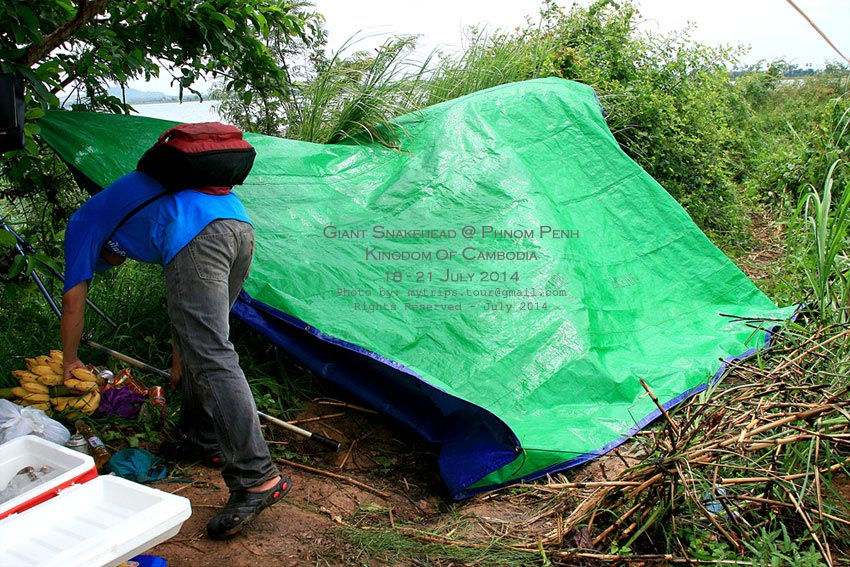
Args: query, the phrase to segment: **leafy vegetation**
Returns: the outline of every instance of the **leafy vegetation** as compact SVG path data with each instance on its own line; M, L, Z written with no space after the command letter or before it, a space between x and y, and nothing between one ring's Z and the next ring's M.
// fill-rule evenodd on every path
M164 70L181 89L192 89L192 85L208 73L226 77L226 89L241 92L249 87L264 90L277 88L284 78L265 42L273 31L279 40L308 36L318 28L313 15L303 11L305 3L258 0L191 2L177 0L124 2L105 0L81 2L76 6L68 0L41 0L25 3L8 3L3 6L0 27L0 59L2 72L19 72L27 81L32 98L44 108L58 106L61 96L92 110L127 111L124 103L105 93L108 86L125 85L130 79L157 77Z
M564 480L499 493L494 499L531 512L511 533L478 517L479 532L459 509L427 525L388 525L384 515L364 513L350 518L343 534L357 557L363 552L392 564L451 565L455 564L554 565L679 561L697 564L817 565L848 557L847 494L837 491L833 481L848 474L847 376L850 371L850 71L843 63L804 74L781 60L736 70L737 50L696 44L685 29L673 35L640 34L639 8L634 2L603 0L567 9L543 1L540 21L510 32L469 31L467 48L460 55L434 54L416 63L409 58L415 45L413 38L390 38L378 50L326 55L321 19L300 2L90 2L75 11L69 1L43 0L0 7L0 70L21 72L29 80L28 119L35 120L66 91L79 106L126 113L123 102L107 95L104 86L166 71L186 90L205 72L223 75L224 114L248 130L322 143L370 139L393 145L393 117L479 90L517 80L555 76L586 82L596 88L610 128L622 147L683 205L699 225L732 257L761 242L748 226L756 213L775 229L785 253L768 258L773 276L764 285L776 302L807 304L806 325L789 325L770 350L733 366L724 378L632 444L612 483L593 488ZM22 367L22 358L56 345L59 322L31 277L33 270L56 297L62 283L50 271L60 263L62 231L68 215L85 197L63 164L37 143L37 124L31 124L27 149L0 157L0 216L36 247L17 256L14 236L0 230L0 308L5 324L0 346L0 386L9 384L9 370ZM118 324L90 317L92 338L160 367L168 367L168 327L158 269L136 265L106 276L109 285L94 286L92 297ZM280 415L296 407L304 393L322 387L284 355L235 323L240 354L261 409ZM156 431L131 432L126 424L114 423L113 435L155 438ZM161 379L141 374L152 385Z
M163 1L136 1L96 0L74 3L69 0L42 0L6 3L0 8L0 73L14 73L26 80L27 138L25 150L7 153L0 162L6 198L26 198L26 203L16 211L24 227L41 226L32 211L44 211L47 226L64 226L68 213L81 202L66 168L37 142L38 118L48 109L62 106L95 111L126 113L132 110L124 101L106 91L110 86L125 86L132 79L153 78L165 72L180 89L198 93L193 84L209 76L222 77L224 90L245 96L254 91L275 92L286 85L285 74L278 66L266 42L272 37L283 43L297 38L307 41L319 32L319 19L299 1L266 0L212 1L167 0ZM13 212L1 211L6 218Z

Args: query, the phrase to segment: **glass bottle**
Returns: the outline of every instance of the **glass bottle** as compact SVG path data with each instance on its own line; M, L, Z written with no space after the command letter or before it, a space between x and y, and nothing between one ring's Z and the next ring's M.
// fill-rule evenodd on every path
M97 470L101 471L111 457L110 453L101 439L97 435L90 425L82 420L77 420L74 424L77 432L85 438L88 444L89 453L94 459Z

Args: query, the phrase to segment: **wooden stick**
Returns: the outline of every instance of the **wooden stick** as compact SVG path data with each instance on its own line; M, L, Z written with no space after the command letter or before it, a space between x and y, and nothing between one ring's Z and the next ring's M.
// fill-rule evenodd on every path
M754 496L736 495L728 495L724 498L729 499L745 501L750 501L755 503L785 507L794 508L796 507L792 504L777 500ZM821 515L825 518L845 525L850 526L850 520L822 512Z
M588 482L558 483L550 483L543 485L545 488L557 490L568 489L583 489L590 488L640 486L644 482L636 481L590 481ZM540 487L532 484L520 484L519 487L536 488Z
M339 470L342 471L351 455L354 448L357 444L359 440L355 439L354 441L349 444L349 447L343 459L338 467Z
M610 526L595 538L592 541L593 546L597 545L615 529L633 515L644 503L639 502L621 516Z
M333 400L316 400L316 403L323 405L327 405L352 409L362 412L366 413L375 414L379 413L375 410L352 404L346 402L342 402Z
M365 484L345 476L326 471L290 461L277 457L276 462L290 467L307 471L312 473L321 475L348 483L388 500L390 499L390 495L384 492Z
M775 477L767 476L753 477L723 478L717 479L716 483L719 485L732 485L754 483L764 482L789 481L795 480L807 477L814 473L798 473ZM837 463L826 468L824 472L833 472L847 465L850 459L846 461ZM682 481L690 484L704 482L700 479L692 479L682 479Z
M340 413L336 413L313 417L301 419L291 420L287 422L294 425L296 424L312 422L339 417L347 414L341 412Z
M784 361L768 373L770 375L774 375L782 371L789 365L798 363L807 356L813 353L819 349L841 338L850 334L850 328L839 333L820 343L816 344L794 358L793 359Z
M668 413L645 381L641 378L639 378L639 382L664 417L670 427L673 434L678 438L680 433L678 428L670 417ZM676 447L676 441L671 434L671 442L674 451Z
M778 420L763 425L754 429L750 433L751 437L770 430L795 421L806 421L823 413L829 412L837 407L845 406L850 404L850 400L843 400L834 402L829 404L825 404L815 408L793 414ZM726 447L735 443L738 437L732 437L721 441L712 443L707 447L689 454L689 458L694 459L709 451L719 448Z
M823 522L823 504L821 488L820 471L816 466L814 469L815 479L815 484L817 499L818 512L821 522ZM832 562L832 556L828 538L824 534L824 543L826 554L830 563ZM815 455L814 462L818 463L820 459L820 452L819 454L820 442L815 443ZM797 506L801 511L802 513L806 513L799 503ZM817 424L821 425L821 420L819 419Z
M830 555L821 543L812 525L807 513L802 508L791 491L786 489L786 493L794 506L795 509L799 514L803 520L826 562L828 567L833 567L833 563Z
M843 54L839 49L829 38L809 17L806 13L801 10L793 0L787 0L790 5L804 18L827 43L844 61L850 63L850 58Z

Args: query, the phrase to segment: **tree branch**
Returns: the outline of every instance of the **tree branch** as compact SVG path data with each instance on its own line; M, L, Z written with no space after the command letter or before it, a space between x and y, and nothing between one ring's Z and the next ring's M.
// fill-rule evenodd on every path
M30 45L18 62L28 68L44 58L57 47L65 42L92 19L105 9L108 0L79 0L79 5L77 13L71 20L43 37L43 41L39 44Z

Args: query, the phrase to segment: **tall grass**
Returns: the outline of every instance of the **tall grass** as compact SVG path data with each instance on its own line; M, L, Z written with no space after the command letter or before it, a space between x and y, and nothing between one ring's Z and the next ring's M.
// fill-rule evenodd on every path
M302 92L303 119L300 124L293 125L293 137L302 140L327 143L337 142L356 136L374 137L381 130L385 130L391 117L410 108L405 94L407 82L400 79L408 68L403 57L412 49L415 42L412 38L397 38L382 44L373 54L360 52L349 58L342 58L339 53L333 56L328 65Z
M554 75L549 54L554 47L547 36L520 31L516 37L499 33L489 35L475 29L468 31L466 47L458 57L446 56L438 58L423 93L420 105L427 106L503 84Z
M850 257L848 253L850 246L850 184L836 196L833 191L835 173L841 162L837 160L830 166L820 192L810 185L808 193L801 196L797 209L797 217L803 224L802 230L794 230L795 237L792 245L799 250L797 257L804 273L812 296L812 302L823 320L844 323L850 321Z
M549 57L553 47L544 35L535 32L531 28L513 35L501 34L489 35L477 30L470 30L466 38L467 44L460 54L431 52L420 61L415 58L415 37L403 36L390 38L373 51L351 51L362 38L352 37L327 59L317 59L312 77L294 82L286 93L270 97L258 94L247 104L240 98L233 97L221 104L220 110L225 118L250 130L261 124L263 133L276 133L287 138L319 143L332 143L355 139L394 145L392 119L431 105L499 85L554 74ZM271 126L268 111L276 111L277 126Z
M253 125L260 114L264 115L265 133L276 133L290 139L319 143L332 143L358 138L392 144L391 119L416 108L415 97L430 58L420 65L408 59L415 46L415 39L411 37L397 37L389 39L372 52L362 51L346 54L361 38L351 37L330 59L317 60L315 73L308 80L294 81L287 92L269 96L260 94L262 112L256 108L258 103L248 104L237 98L231 98L221 104L221 113L227 119L248 129ZM278 110L277 115L270 118L265 115L267 109ZM276 126L267 125L276 120Z
M34 288L33 284L13 284L0 287L0 342L0 388L17 386L18 382L10 375L11 370L26 369L24 358L47 353L50 348L57 348L59 332L58 321L53 313Z

